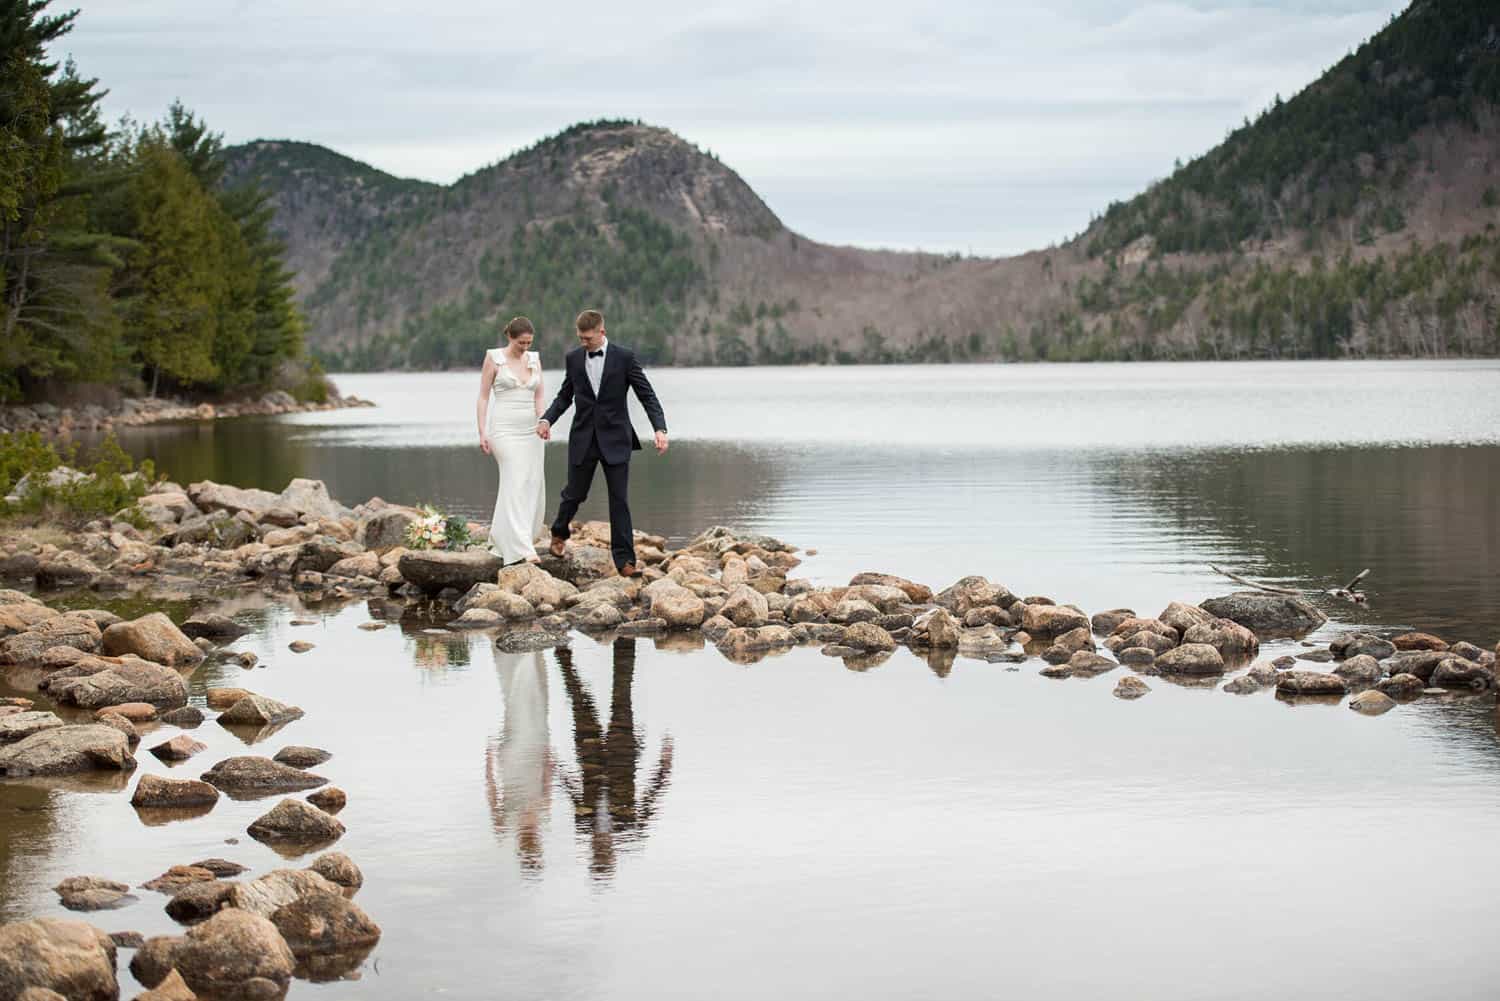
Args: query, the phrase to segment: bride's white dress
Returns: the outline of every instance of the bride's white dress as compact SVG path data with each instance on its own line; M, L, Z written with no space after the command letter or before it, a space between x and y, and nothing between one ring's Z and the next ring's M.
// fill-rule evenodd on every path
M537 420L533 396L542 370L537 352L525 353L528 375L525 381L518 381L504 359L502 349L491 349L488 354L498 370L492 386L487 415L486 431L499 474L497 494L489 537L490 545L507 564L535 555L535 543L542 531L545 503L543 443L536 433Z

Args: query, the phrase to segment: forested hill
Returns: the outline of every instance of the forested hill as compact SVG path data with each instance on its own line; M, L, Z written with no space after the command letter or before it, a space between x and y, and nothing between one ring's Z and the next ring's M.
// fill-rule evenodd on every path
M230 181L258 177L271 194L315 350L332 366L434 368L472 365L509 316L524 312L538 322L545 349L568 336L571 317L585 304L605 309L613 335L634 344L656 362L733 364L844 361L1439 355L1500 353L1500 164L1500 7L1470 0L1426 0L1412 6L1308 88L1233 131L1225 142L1128 202L1111 206L1076 240L1042 251L994 261L826 246L790 231L738 176L710 153L663 129L619 120L578 125L448 186L403 181L312 144L264 141L224 151Z

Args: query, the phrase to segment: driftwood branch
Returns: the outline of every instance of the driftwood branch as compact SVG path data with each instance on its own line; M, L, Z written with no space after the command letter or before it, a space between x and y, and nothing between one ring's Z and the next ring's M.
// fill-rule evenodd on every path
M1341 590L1348 592L1354 591L1357 586L1366 576L1370 574L1370 569L1366 568L1361 571L1343 588Z
M1210 564L1210 569L1238 583L1257 590L1273 593L1299 596L1304 592L1296 589L1289 589L1266 585L1254 582Z

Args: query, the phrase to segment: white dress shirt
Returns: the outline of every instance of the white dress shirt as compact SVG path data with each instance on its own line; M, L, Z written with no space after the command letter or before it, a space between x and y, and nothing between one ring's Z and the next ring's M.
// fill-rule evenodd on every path
M591 353L586 350L585 363L586 374L596 398L599 393L606 356L602 353L607 351L608 343L606 338L601 344L599 357L590 357Z

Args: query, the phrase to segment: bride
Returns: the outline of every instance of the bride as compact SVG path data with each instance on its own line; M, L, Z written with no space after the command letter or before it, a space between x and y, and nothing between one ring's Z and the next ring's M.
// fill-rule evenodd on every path
M543 455L544 443L536 434L537 419L544 412L542 371L538 353L530 351L535 329L526 317L516 317L505 326L506 345L486 351L476 412L481 450L495 459L500 476L488 544L507 565L520 562L538 562L534 543L542 533L545 498Z

